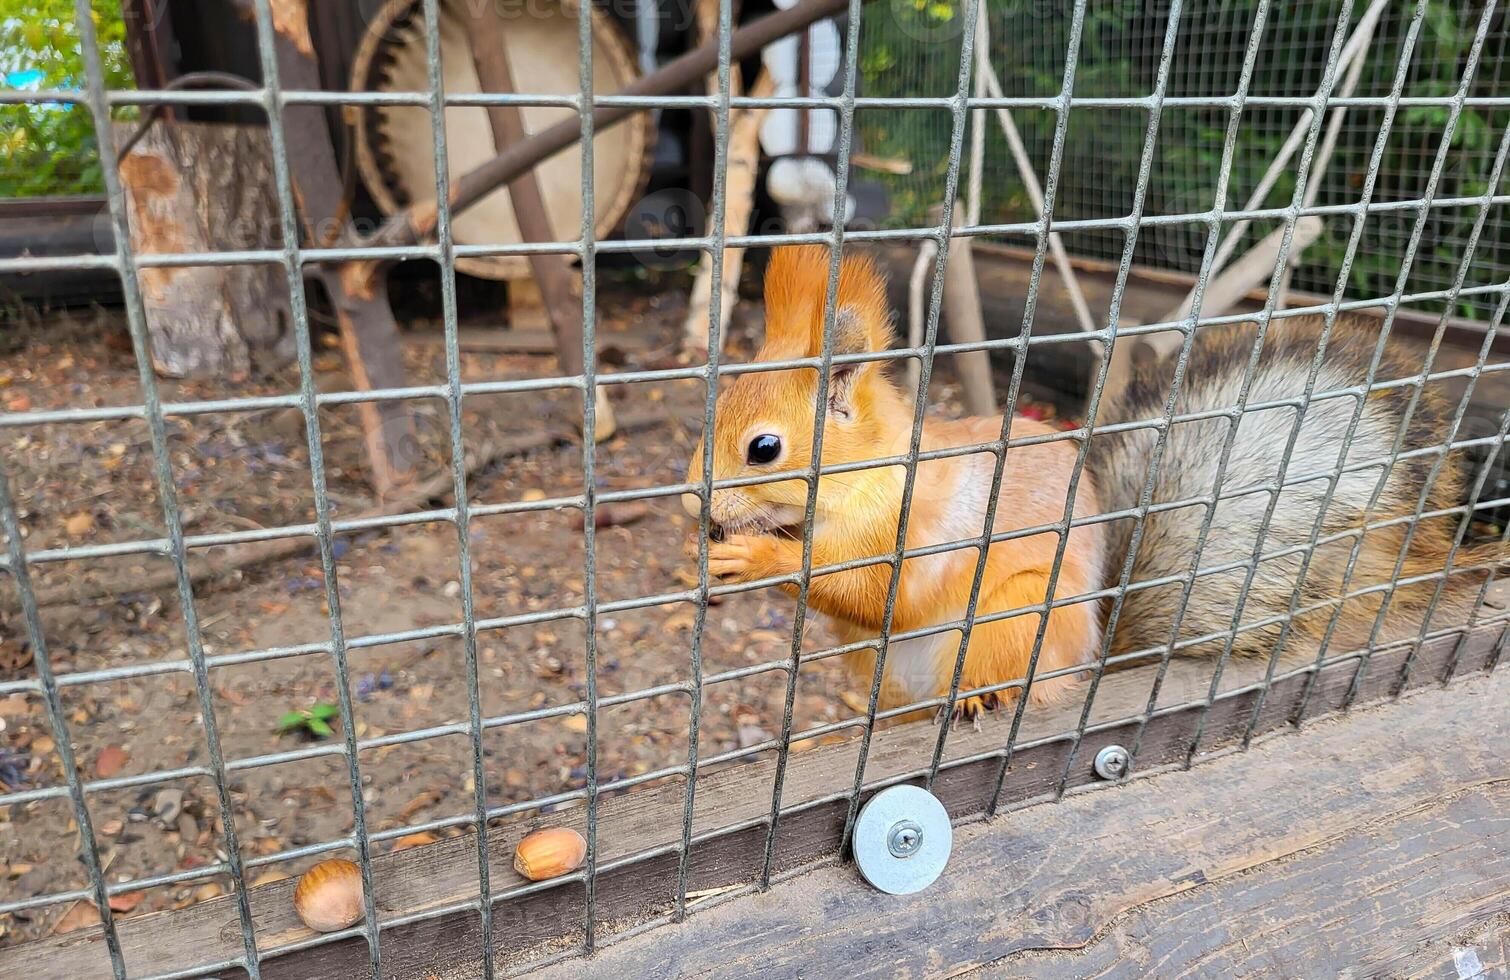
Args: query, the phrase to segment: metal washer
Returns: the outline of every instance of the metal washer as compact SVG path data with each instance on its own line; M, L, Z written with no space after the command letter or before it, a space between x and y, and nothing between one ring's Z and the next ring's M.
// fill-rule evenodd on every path
M889 894L910 894L924 889L939 877L948 862L952 848L952 828L949 816L941 802L928 791L914 785L896 785L873 796L860 811L853 834L853 848L856 865L864 878L874 887ZM898 846L901 839L907 842L905 846Z

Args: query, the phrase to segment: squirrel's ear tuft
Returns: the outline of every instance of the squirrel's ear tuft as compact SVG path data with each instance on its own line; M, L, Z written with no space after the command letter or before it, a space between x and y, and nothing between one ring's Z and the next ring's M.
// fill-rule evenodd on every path
M825 300L828 290L831 251L824 245L779 247L773 251L765 277L766 324L765 358L817 356L822 348ZM836 304L835 351L849 353L883 350L890 346L892 336L885 281L869 257L852 255L842 260Z

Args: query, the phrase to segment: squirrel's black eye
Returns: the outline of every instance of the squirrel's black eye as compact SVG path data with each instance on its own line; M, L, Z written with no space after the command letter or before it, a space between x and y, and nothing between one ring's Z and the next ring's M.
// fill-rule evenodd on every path
M747 460L749 464L756 465L770 464L781 454L781 441L779 437L769 434L762 434L754 437L750 442L747 449Z

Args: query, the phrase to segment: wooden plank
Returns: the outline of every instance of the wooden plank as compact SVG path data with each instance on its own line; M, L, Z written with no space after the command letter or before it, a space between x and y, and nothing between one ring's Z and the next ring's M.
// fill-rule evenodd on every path
M1470 951L1487 977L1504 975L1510 941L1510 865L1498 841L1510 836L1510 786L1501 781L1378 818L1376 823L1348 829L1315 848L1202 884L1165 900L1124 910L1083 946L1013 954L984 968L981 977L1035 976L1043 979L1210 976L1459 976L1454 964Z
M386 293L386 285L374 262L319 265L318 277L334 307L352 381L357 389L366 391L405 387L407 383L398 331ZM312 246L342 241L349 215L324 107L296 105L284 108L284 122L291 177L298 200L304 236ZM374 490L381 497L391 496L416 479L421 450L415 433L412 409L407 400L360 401L356 409L363 432ZM309 29L306 0L283 0L273 4L276 51L281 84L285 90L320 90L320 72ZM236 11L248 21L254 17L252 0L235 0Z
M1147 287L1151 295L1154 288L1165 287L1157 294L1166 297L1173 292L1180 299L1198 282L1194 275L1167 269L1137 265L1130 271L1128 296L1124 297L1123 308L1126 314L1139 318L1139 322L1151 322L1168 312L1168 308L1145 308L1134 299L1133 286ZM1441 315L1408 307L1400 307L1396 314L1396 329L1408 336L1429 339L1441 321ZM1476 350L1482 342L1487 323L1454 315L1446 319L1446 339L1448 343ZM1077 271L1097 275L1105 281L1098 286L1108 301L1118 268L1118 262L1086 257L1075 257L1071 263ZM1020 266L1025 279L1033 259L1035 250L990 242L977 243L977 250ZM1237 307L1239 311L1255 311L1261 309L1267 298L1267 284L1247 293ZM1311 293L1291 291L1289 305L1293 307L1315 306L1330 303L1332 297ZM1510 354L1510 331L1502 328L1497 333L1492 349L1499 354ZM1369 312L1382 317L1383 311L1376 309Z
M580 299L572 294L570 257L562 254L530 254L528 260L544 310L556 338L558 362L563 375L581 374L583 367L583 326ZM472 11L469 39L481 93L516 94L502 27L491 6ZM508 193L523 243L543 243L557 240L534 169L527 169L508 184ZM516 104L499 104L486 107L495 147L499 150L522 141L526 135L522 113Z
M666 913L675 893L676 857L670 853L640 859L680 840L683 799L680 784L601 799L599 807L599 862L626 862L599 876L598 917L609 934ZM1209 716L1201 704L1210 686L1212 663L1201 660L1173 661L1160 694L1158 715L1147 725L1138 770L1182 762L1205 715L1202 752L1229 746L1241 738L1253 714L1265 664L1240 660L1229 665ZM804 808L782 817L777 838L776 868L790 869L833 855L839 844L847 801L831 798L852 780L857 744L852 741L793 754L786 777L784 806ZM174 912L122 920L118 931L131 973L156 974L237 957L240 943L234 902L226 897ZM476 847L464 837L375 858L374 878L381 920L386 921L471 899L477 892ZM481 967L476 912L462 911L382 930L386 972L392 977L475 976ZM565 882L538 893L501 899L495 906L496 960L503 966L570 945L582 921L582 888L579 882ZM1055 794L1064 773L1081 704L1074 703L1026 711L1019 743L1041 742L1016 752L1004 786L1003 806L1009 808ZM1009 712L988 718L979 732L964 726L951 733L946 754L948 766L934 786L956 820L978 816L988 803L1009 729ZM694 834L709 834L762 819L769 809L774 762L762 760L699 775ZM1087 735L1068 774L1070 788L1096 781L1089 764L1100 745L1132 742L1136 723L1149 698L1150 670L1115 671L1104 678L1091 714L1091 724L1107 726ZM108 966L99 930L83 930L0 952L0 976L70 979ZM750 881L759 873L765 828L758 825L706 839L693 846L691 889L703 889ZM868 760L867 781L897 779L927 765L938 731L925 723L878 731ZM366 941L353 936L268 959L262 972L268 977L347 976L366 969ZM269 952L316 939L292 914L292 882L282 881L250 890L259 949ZM584 827L581 808L490 828L491 869L495 892L523 884L511 868L512 847L526 832L545 824ZM1306 688L1307 673L1280 674L1264 700L1257 732L1288 727ZM1311 712L1318 715L1337 706L1353 680L1356 660L1338 660L1319 673ZM1376 653L1359 698L1362 704L1392 692L1406 647ZM1421 648L1411 678L1412 688L1436 684L1459 644L1450 635ZM1471 634L1460 657L1463 674L1482 668L1503 636L1503 621ZM1431 757L1438 750L1399 748Z
M685 926L627 939L589 960L560 963L537 977L745 975L771 978L822 975L863 977L946 976L989 965L982 976L1452 976L1452 946L1473 943L1483 966L1503 965L1510 896L1510 783L1501 756L1510 679L1503 671L1448 690L1431 691L1186 771L957 829L951 864L939 882L915 896L888 896L866 887L851 867L830 865L777 888L696 914Z

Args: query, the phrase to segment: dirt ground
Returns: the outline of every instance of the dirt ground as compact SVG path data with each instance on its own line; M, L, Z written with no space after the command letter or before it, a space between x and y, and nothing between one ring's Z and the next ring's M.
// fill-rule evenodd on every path
M282 657L214 666L209 679L243 853L250 858L333 840L352 828L353 807L345 765L333 754L246 769L234 761L333 743L306 733L277 733L282 715L337 700L333 658L289 649L330 640L323 579L313 540L293 556L248 567L237 578L196 585L195 602L207 655L231 658L276 646ZM132 583L171 566L161 555L129 555L33 566L34 586L43 593L86 581L110 583L116 595L46 606L42 615L53 668L60 677L128 666L174 664L127 680L65 684L61 697L77 762L86 778L120 777L206 764L208 755L176 592L133 592ZM367 740L465 721L468 711L463 648L457 637L362 647L359 637L462 621L456 531L449 523L429 522L339 537L336 547L341 610L348 639L356 735ZM59 424L6 432L1 459L20 508L27 551L164 537L146 425L135 420ZM173 476L189 534L272 527L315 520L302 419L294 409L170 418ZM8 411L139 404L135 364L115 310L71 311L21 326L0 355L0 401ZM187 871L224 857L214 785L208 778L186 777L89 796L91 816L112 882ZM470 535L477 614L483 618L570 607L582 601L584 567L580 515L568 510L476 518ZM359 757L368 830L380 831L469 814L472 806L471 750L467 737L451 735L373 748ZM489 716L579 701L585 694L584 635L579 621L567 620L484 632L478 641L482 711ZM690 381L612 387L620 418L650 420L596 448L599 487L616 491L680 482L700 428L703 386ZM495 728L483 738L489 805L523 802L584 785L585 719L575 716ZM22 900L86 886L72 810L64 797L0 806L0 899ZM679 603L602 616L597 641L599 691L604 697L689 679L693 607ZM640 518L598 531L598 591L604 601L680 590L692 583L679 546L692 527L675 496L649 501ZM686 283L610 281L602 285L600 347L625 347L604 358L610 370L673 366ZM601 710L598 755L602 784L686 761L689 700L679 693ZM790 653L793 601L773 590L731 597L710 610L703 657L707 673L783 659ZM706 688L698 752L706 758L779 735L785 675L772 671ZM0 792L63 786L61 766L39 696L0 696ZM580 446L562 442L491 463L469 479L472 502L492 503L576 494L581 490ZM464 406L467 445L560 424L570 415L569 397L532 394L468 398ZM330 499L337 519L371 506L353 410L322 410ZM848 716L857 702L836 659L805 667L796 690L796 730ZM88 903L60 904L0 916L0 945L19 942L94 922ZM0 683L33 677L35 668L10 577L0 578ZM212 877L131 891L112 903L123 916L183 906L230 890L227 879ZM165 401L293 392L298 375L292 370L245 383L163 381ZM540 376L555 369L544 356L464 353L465 380ZM443 381L444 361L434 322L411 329L406 357L415 384ZM443 403L417 403L428 471L444 474L449 452ZM749 302L734 319L732 356L747 360L757 339L759 303ZM323 391L349 388L344 361L326 340L314 361ZM318 857L256 867L253 880L299 873ZM833 642L821 626L811 626L804 643L812 650ZM939 377L939 400L954 401L948 372Z

